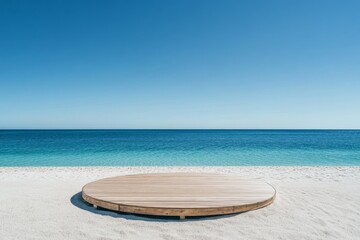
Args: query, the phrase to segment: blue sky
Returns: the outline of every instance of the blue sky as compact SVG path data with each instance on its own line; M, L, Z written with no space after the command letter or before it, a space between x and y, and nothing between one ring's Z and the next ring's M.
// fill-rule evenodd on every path
M0 128L244 128L360 128L360 1L173 1L0 1Z

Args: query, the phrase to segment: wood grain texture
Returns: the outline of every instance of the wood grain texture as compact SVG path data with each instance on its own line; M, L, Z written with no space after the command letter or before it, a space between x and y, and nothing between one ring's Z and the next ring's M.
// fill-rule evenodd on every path
M108 209L116 211L141 214L175 216L204 216L235 213L257 209L271 204L275 198L276 192L274 188L268 184L262 181L254 179L245 179L238 176L228 175L185 173L160 173L158 174L141 174L131 175L102 179L88 184L83 187L82 194L84 200L92 204Z

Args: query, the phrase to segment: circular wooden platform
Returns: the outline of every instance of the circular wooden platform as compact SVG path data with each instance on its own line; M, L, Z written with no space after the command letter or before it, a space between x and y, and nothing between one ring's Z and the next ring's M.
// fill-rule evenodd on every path
M157 174L143 174L129 175L103 179L88 184L83 187L82 196L85 201L96 206L116 211L141 214L155 215L178 216L183 219L186 216L204 216L226 214L242 212L257 209L271 204L274 200L276 192L274 188L263 181L250 179L245 179L238 176L210 174L178 173L159 173Z

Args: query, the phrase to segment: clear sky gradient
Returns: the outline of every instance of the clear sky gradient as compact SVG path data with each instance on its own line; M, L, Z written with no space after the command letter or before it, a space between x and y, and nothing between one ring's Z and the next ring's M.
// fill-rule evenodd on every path
M24 1L0 1L0 128L230 128L360 128L360 1L305 1L237 1L182 0L146 1Z

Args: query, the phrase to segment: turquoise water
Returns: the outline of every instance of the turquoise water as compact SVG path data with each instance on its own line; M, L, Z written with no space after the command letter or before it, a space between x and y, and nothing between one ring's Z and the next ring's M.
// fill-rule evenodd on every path
M0 166L205 166L280 165L360 165L360 131L354 130L0 130Z

